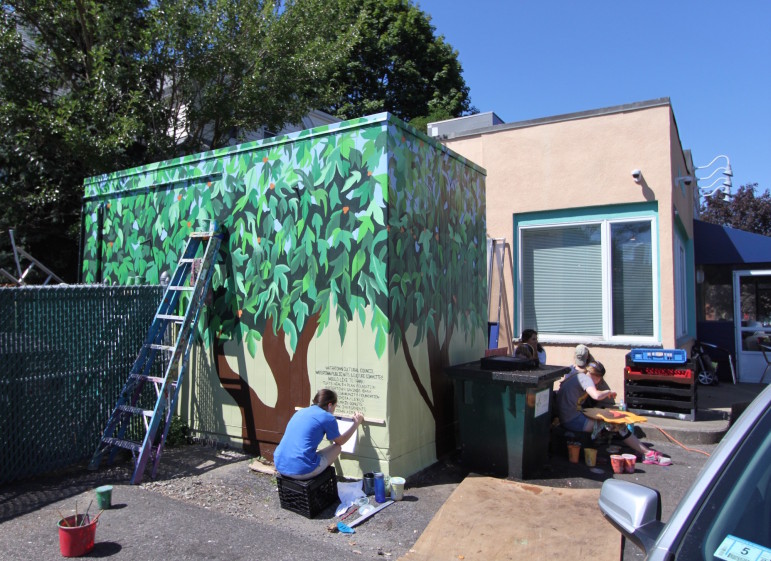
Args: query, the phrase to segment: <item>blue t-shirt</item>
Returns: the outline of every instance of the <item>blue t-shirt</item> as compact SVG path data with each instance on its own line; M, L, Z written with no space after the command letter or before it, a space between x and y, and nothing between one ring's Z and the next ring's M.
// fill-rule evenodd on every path
M287 476L308 474L320 464L320 459L316 451L325 434L328 440L333 440L340 436L336 419L332 414L315 405L296 411L290 420L286 428L284 435L274 453L274 460L277 471Z

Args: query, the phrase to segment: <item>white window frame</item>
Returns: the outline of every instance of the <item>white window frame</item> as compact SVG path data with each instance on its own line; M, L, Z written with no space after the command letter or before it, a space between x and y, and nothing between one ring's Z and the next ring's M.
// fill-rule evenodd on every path
M657 345L661 342L660 327L660 301L658 239L657 221L655 216L644 215L610 219L594 219L567 221L545 221L541 223L533 223L519 226L517 234L518 243L517 254L517 324L520 330L529 326L524 326L523 285L523 244L522 233L526 230L540 230L548 228L559 228L590 225L600 225L601 235L602 275L602 309L603 334L596 336L589 336L581 334L555 334L539 329L539 339L548 343L607 343L621 346L638 345ZM651 229L651 280L653 300L652 305L653 336L612 335L612 294L611 261L612 254L611 239L611 225L635 222L649 222Z

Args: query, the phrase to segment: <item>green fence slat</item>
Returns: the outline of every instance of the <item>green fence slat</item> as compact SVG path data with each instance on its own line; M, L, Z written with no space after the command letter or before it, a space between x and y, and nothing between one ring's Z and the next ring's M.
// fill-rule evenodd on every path
M48 286L0 288L0 440L4 447L0 460L0 484L70 466L91 457L139 350L163 294L161 286L58 285Z

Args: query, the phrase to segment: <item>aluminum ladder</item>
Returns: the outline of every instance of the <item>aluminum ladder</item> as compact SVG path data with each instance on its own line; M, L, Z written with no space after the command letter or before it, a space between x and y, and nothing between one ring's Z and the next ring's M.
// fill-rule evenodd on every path
M513 342L514 336L508 302L506 276L512 277L513 271L513 264L510 245L506 243L505 238L487 238L487 254L488 270L487 274L488 284L488 319L489 325L495 325L498 329L498 338L503 335L506 350L508 355L514 355L514 346ZM495 348L502 348L499 343Z
M148 462L152 460L152 477L155 477L171 422L180 388L187 368L194 332L212 276L222 237L213 228L211 232L197 232L191 233L144 341L90 463L88 469L97 470L104 454L109 451L108 463L112 463L120 449L129 450L136 463L130 484L140 484ZM154 408L144 408L154 401ZM197 258L200 248L204 254Z

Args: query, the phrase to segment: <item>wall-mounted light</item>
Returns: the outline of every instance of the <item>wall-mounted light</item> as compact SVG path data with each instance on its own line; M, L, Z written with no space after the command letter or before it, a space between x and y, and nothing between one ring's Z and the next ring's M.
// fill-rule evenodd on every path
M641 181L642 177L642 173L640 169L634 169L630 172L635 182L639 184Z

